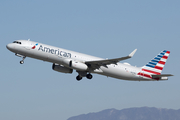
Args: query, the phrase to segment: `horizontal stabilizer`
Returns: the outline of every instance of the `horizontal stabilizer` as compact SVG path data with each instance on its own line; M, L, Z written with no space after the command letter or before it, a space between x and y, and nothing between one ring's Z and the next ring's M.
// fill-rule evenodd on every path
M154 79L163 80L168 80L168 76L174 76L171 74L161 74L159 75L152 75L153 80Z
M159 75L152 75L152 77L163 77L174 76L171 74L163 74Z

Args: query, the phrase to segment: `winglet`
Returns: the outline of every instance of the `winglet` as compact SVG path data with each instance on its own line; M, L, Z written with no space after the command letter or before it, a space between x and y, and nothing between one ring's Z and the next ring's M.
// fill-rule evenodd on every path
M129 54L129 57L133 57L133 56L137 50L136 48L134 51Z

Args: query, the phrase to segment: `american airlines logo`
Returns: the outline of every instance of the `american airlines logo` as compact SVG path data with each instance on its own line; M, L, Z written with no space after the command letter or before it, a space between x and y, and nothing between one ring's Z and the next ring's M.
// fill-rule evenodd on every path
M61 51L58 49L52 49L47 47L43 47L41 44L38 50L48 53L54 54L60 56L71 58L71 53L66 53L68 52Z
M37 42L32 48L33 49L35 49L38 44Z

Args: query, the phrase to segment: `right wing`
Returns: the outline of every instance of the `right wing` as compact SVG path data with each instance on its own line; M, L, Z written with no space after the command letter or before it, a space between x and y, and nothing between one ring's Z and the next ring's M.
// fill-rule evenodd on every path
M120 61L128 59L132 57L133 57L133 56L137 50L136 48L133 52L132 52L127 56L119 58L111 59L102 60L90 61L86 61L85 64L89 65L94 68L97 69L101 66L106 66L110 64L116 64Z

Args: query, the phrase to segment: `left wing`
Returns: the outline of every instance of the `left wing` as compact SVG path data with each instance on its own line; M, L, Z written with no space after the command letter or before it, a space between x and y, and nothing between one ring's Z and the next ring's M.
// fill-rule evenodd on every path
M132 56L133 58L133 56L137 50L136 48L133 52L132 52L127 56L119 58L112 59L102 60L90 61L86 61L85 64L92 66L94 66L94 68L99 68L101 66L106 66L110 64L116 64L120 61L131 58Z

